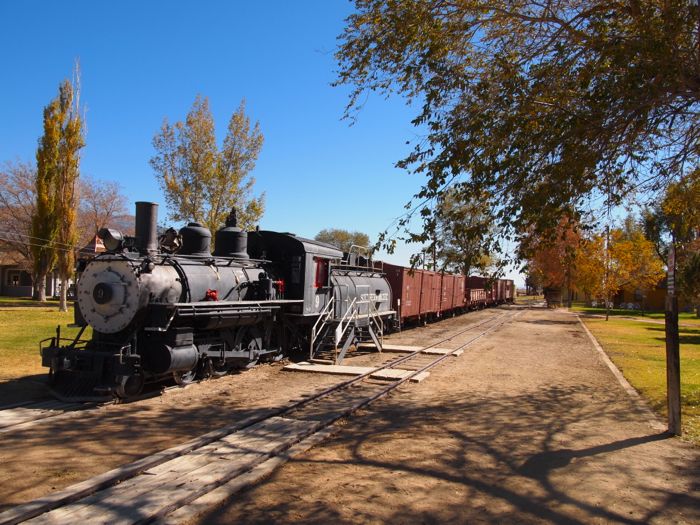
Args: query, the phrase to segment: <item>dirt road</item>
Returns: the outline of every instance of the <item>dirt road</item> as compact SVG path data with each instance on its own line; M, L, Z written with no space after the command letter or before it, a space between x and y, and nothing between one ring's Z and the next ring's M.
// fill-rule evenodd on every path
M409 386L351 419L334 438L287 464L267 479L196 520L202 523L694 523L700 523L700 449L652 429L638 405L624 391L594 349L577 320L565 312L530 310L450 363L435 370L424 383Z

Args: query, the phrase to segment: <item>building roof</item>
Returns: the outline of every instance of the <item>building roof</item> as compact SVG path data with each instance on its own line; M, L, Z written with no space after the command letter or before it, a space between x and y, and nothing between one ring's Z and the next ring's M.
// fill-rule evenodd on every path
M107 251L102 240L98 235L94 235L91 241L87 243L84 247L79 250L79 256L93 256L97 254Z

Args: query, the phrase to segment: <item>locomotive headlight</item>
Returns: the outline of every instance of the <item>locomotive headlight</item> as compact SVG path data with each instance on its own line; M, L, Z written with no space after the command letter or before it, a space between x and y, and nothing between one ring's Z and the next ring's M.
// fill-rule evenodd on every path
M105 247L108 251L114 252L119 250L122 248L124 239L122 233L117 230L113 229L106 228L102 228L98 233L98 235L102 240Z

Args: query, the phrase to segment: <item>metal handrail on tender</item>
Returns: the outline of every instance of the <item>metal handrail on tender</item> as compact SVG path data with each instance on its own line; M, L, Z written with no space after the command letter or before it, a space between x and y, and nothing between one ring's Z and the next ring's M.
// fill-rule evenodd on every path
M318 336L329 319L333 314L333 305L335 298L331 297L329 301L320 313L319 317L313 326L311 332L310 344L309 351L310 349L309 358L313 358L314 350L314 345L316 340Z

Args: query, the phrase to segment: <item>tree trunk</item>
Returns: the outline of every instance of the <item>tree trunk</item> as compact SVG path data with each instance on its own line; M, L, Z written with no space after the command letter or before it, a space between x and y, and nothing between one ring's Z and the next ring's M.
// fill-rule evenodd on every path
M700 318L700 305L699 303L696 307L696 317L699 318Z
M36 284L34 288L34 299L41 302L46 302L46 274L41 275L37 275L36 280Z
M68 285L68 280L62 277L60 282L61 282L60 298L59 305L59 311L64 312L68 311L67 295Z
M606 315L605 320L608 321L609 319L610 305L610 301L609 296L606 296Z

